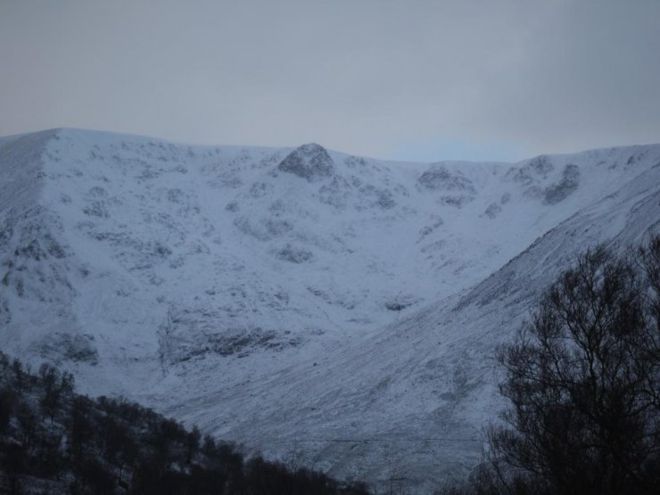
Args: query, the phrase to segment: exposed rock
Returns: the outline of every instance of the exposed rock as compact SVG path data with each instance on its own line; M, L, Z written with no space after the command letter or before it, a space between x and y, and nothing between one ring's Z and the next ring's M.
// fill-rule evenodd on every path
M385 302L385 308L389 311L399 312L413 305L418 302L416 297L411 295L399 295Z
M302 341L298 338L290 336L280 329L266 329L259 326L250 325L244 326L223 325L224 315L216 311L199 308L183 308L172 306L168 312L167 321L162 324L159 333L159 350L161 360L170 364L183 362L210 354L216 354L222 356L231 356L244 357L258 350L278 351L288 347L300 345Z
M313 258L313 254L311 251L293 246L288 243L284 248L280 249L277 253L277 257L282 260L298 264L303 263L309 261Z
M50 359L57 363L64 361L69 361L79 363L83 362L88 364L95 365L98 363L98 352L93 343L95 337L85 334L71 334L58 332L47 336L40 342L36 344L33 348L41 357Z
M554 169L554 166L548 157L544 155L541 155L534 158L529 161L528 166L535 174L545 177Z
M332 176L334 171L334 162L325 149L321 146L315 143L311 143L300 146L293 151L279 163L278 168L281 172L291 173L310 181L318 180L323 178Z
M501 212L502 208L499 204L495 203L491 203L487 208L484 213L489 218L493 219Z
M562 175L562 179L557 183L546 188L544 194L544 203L549 204L555 204L565 199L578 188L580 176L579 166L573 164L565 165Z
M428 190L447 191L464 191L472 194L476 191L471 181L465 177L459 174L449 172L444 166L432 166L421 175L418 180L419 185Z

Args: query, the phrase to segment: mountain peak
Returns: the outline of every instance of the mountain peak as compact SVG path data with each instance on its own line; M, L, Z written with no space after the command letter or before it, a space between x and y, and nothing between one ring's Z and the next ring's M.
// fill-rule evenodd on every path
M422 491L480 458L484 422L499 405L493 397L497 375L492 372L491 350L509 337L529 314L530 304L578 251L599 242L635 245L660 219L660 146L617 148L532 159L513 164L443 162L432 165L365 160L329 151L314 143L286 150L243 147L186 146L150 138L68 129L0 140L0 349L35 364L57 362L76 373L77 382L94 393L139 398L209 432L280 458L322 463L338 475L351 476L356 472L386 491L391 473L389 452L398 452L394 467ZM375 435L392 443L367 455L364 445ZM284 440L271 445L269 431ZM316 440L297 444L296 437Z
M278 169L284 172L293 174L311 181L316 180L333 175L334 169L334 163L327 150L318 144L314 143L309 143L300 146L294 150L279 163Z

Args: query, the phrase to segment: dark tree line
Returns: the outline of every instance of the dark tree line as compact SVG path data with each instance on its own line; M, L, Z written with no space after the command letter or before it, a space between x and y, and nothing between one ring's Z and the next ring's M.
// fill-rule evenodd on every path
M46 364L35 373L0 352L0 494L47 493L110 495L119 494L161 495L226 494L254 495L367 494L366 488L359 484L340 483L319 472L303 469L293 471L281 464L267 461L259 457L247 459L231 445L201 434L197 428L187 429L177 422L131 402L102 397L94 400L75 393L73 376Z
M489 494L595 494L660 494L660 237L655 237L645 247L617 256L601 246L580 256L573 267L563 272L542 297L531 321L523 328L514 342L501 348L498 357L506 375L499 391L510 402L501 425L490 429L488 457L466 486L445 490L451 493Z

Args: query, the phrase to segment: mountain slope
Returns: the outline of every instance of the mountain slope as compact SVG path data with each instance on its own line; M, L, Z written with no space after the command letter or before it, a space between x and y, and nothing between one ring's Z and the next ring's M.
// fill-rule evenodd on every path
M476 462L481 444L481 429L492 417L499 401L495 391L496 371L492 357L495 346L509 338L527 316L540 292L588 244L607 242L617 248L642 243L649 232L660 232L660 166L642 174L613 194L583 210L550 231L508 264L468 292L444 300L402 322L392 325L359 346L350 346L325 358L317 371L311 363L273 378L266 384L259 382L242 384L240 393L235 389L208 393L191 400L179 400L173 411L200 423L206 428L249 440L248 444L265 445L267 439L283 442L282 450L296 453L294 458L347 473L367 473L370 480L380 480L385 485L392 472L412 485L428 489L445 476L455 475L458 467L464 469ZM214 404L223 404L222 410L254 412L229 422L225 413L208 414ZM326 459L340 459L338 463L329 464Z
M442 162L433 164L396 163L349 156L311 144L292 149L182 146L146 138L75 130L57 130L0 140L0 261L0 346L33 362L49 358L76 372L84 391L125 394L228 438L294 462L309 463L342 477L357 475L378 483L395 474L420 487L476 460L480 447L479 430L497 402L491 356L494 345L517 328L538 293L578 250L599 241L635 242L658 222L660 146L614 148L569 155L541 156L515 164Z

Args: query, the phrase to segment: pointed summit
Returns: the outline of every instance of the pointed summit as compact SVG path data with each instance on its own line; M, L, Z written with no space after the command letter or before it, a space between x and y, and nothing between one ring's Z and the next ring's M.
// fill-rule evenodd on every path
M291 173L308 180L312 181L331 176L334 170L334 162L328 153L325 148L315 143L311 143L300 146L294 150L279 163L278 169L284 172Z

